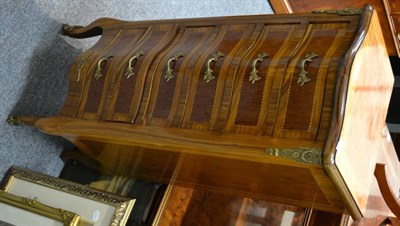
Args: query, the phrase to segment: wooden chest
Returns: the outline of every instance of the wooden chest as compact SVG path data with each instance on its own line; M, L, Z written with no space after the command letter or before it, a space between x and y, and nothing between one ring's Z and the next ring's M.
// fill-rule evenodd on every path
M65 137L74 143L85 156L95 161L97 167L106 172L208 189L221 192L330 211L350 213L356 219L368 215L369 197L377 186L372 173L376 162L382 162L391 166L391 172L398 170L398 162L392 163L388 159L394 152L380 135L385 126L385 118L393 82L393 77L376 14L367 5L363 11L314 14L270 15L154 21L128 22L111 19L100 19L85 27L64 26L65 34L72 37L81 38L103 35L93 47L79 55L71 66L69 95L59 116L36 120L35 125L44 132ZM384 204L379 213L390 214L379 193L374 200ZM392 188L398 189L399 181L393 180Z

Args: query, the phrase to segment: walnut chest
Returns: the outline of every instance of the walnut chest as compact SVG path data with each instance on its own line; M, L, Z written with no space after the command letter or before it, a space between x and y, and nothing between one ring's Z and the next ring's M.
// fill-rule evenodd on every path
M385 127L385 118L393 82L393 77L376 14L369 5L362 10L344 14L339 12L315 14L269 15L129 22L110 19L99 19L87 26L64 26L65 34L78 39L100 35L99 41L91 48L79 55L71 66L69 94L64 106L57 116L37 120L34 125L46 133L62 136L73 142L85 156L93 160L98 168L106 172L191 186L271 201L310 207L328 211L349 213L356 219L369 215L370 197L377 187L373 172L376 162L390 165L390 175L395 179L398 162L390 160L395 154L393 148L381 137ZM390 214L378 190L375 201L383 203L379 213ZM399 182L394 179L391 187L398 190Z

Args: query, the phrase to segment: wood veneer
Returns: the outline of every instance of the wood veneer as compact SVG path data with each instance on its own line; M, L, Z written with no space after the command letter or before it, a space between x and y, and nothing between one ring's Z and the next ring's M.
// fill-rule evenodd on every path
M233 196L217 193L209 192L198 189L187 188L178 186L171 186L168 195L164 199L165 203L161 208L158 216L153 224L162 226L165 225L174 225L191 226L200 225L204 226L221 225L238 225L236 226L256 224L257 225L274 225L289 224L294 226L307 225L307 218L309 214L306 209L294 206L285 205L274 203L270 203L258 200ZM285 212L291 216L287 219L283 218ZM339 224L333 224L338 226Z
M327 10L351 8L362 8L365 4L369 4L373 6L377 13L386 45L387 49L389 55L394 56L400 56L399 40L397 36L400 27L395 25L397 17L396 16L398 10L395 6L397 0L326 0L322 1L298 0L268 0L275 13L279 14L286 13L309 13L315 10Z
M71 68L70 92L64 106L58 116L39 119L34 125L45 133L62 136L71 141L102 170L106 172L167 182L173 181L178 185L197 186L207 190L341 213L350 213L356 220L362 217L376 216L376 211L369 211L371 194L381 202L382 196L374 190L373 174L369 164L380 162L392 166L388 177L395 178L399 163L388 158L394 153L390 145L380 139L393 79L376 13L370 6L366 6L361 15L319 15L315 14L271 15L155 21L127 22L110 19L100 19L85 27L74 27L65 31L68 36L80 38L103 34L95 46L77 57ZM125 78L125 70L132 55L145 48L144 55L134 61L135 78ZM298 82L300 72L306 70L311 81L301 86ZM208 82L203 79L208 64L216 77ZM251 85L250 71L258 71L260 79ZM223 51L224 57L209 61L217 50ZM378 214L392 215L384 204ZM164 77L168 68L174 71L171 80ZM103 70L103 77L96 79L94 75L99 68ZM311 51L319 56L314 59L305 59ZM268 51L262 60L256 58L264 51ZM399 183L396 179L391 188L398 189ZM156 39L160 39L155 45L148 47ZM105 57L109 59L104 64L100 61ZM292 154L282 157L287 150ZM129 88L125 83L132 85L135 89ZM179 52L184 57L176 57Z

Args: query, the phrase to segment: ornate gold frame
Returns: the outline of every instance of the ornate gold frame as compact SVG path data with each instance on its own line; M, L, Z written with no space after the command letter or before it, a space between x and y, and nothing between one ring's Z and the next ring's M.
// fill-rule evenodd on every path
M72 212L61 209L54 208L43 204L35 200L13 195L1 190L0 191L0 202L9 205L43 216L60 222L67 226L76 226L79 221L80 216Z
M116 195L105 191L101 191L93 188L65 180L29 170L20 167L14 166L9 169L9 171L4 182L4 191L8 191L11 186L16 178L22 180L26 181L60 191L75 195L83 198L92 200L100 202L105 204L111 206L115 207L115 209L110 225L115 226L121 225L125 225L132 209L135 201L136 200ZM82 221L82 215L81 218Z

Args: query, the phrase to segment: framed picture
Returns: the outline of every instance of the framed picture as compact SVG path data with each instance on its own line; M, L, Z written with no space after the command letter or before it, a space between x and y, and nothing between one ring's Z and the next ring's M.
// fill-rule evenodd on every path
M15 166L13 166L9 171L5 179L4 187L4 191L14 195L36 200L44 204L56 208L60 208L78 214L80 217L79 225L92 225L96 226L105 225L125 225L136 199L131 199L114 194L92 188L79 184L25 169Z
M80 217L74 213L60 209L54 208L43 204L35 200L13 195L1 190L0 191L0 221L4 225L42 225L63 226L63 225L70 226L77 226Z

